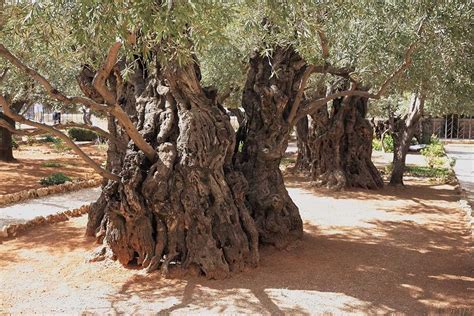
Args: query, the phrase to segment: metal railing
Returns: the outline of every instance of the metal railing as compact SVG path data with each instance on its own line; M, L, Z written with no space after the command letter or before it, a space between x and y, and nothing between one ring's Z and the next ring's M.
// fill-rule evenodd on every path
M449 115L442 118L438 118L432 119L432 134L436 136L441 139L474 139L474 117L460 118L456 115Z

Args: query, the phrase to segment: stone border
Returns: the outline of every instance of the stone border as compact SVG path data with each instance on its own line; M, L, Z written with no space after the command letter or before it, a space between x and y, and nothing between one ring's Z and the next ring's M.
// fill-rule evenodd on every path
M89 180L74 182L67 182L63 184L39 188L35 189L31 189L4 195L0 195L0 207L6 206L6 205L14 203L22 202L26 200L33 199L50 195L55 194L68 192L73 191L80 189L95 187L100 185L102 181L101 179L93 179Z
M0 240L19 236L32 229L49 224L67 221L71 218L75 217L79 217L89 212L91 204L87 204L75 209L69 210L46 216L39 216L35 218L24 223L18 224L11 224L3 227L0 231Z
M455 192L460 196L458 202L459 208L465 212L465 216L467 220L467 224L471 234L471 243L470 247L471 253L474 253L474 221L473 204L469 200L467 192L463 189L461 184L455 172L453 167L450 168L454 174L454 179L455 177L456 184L454 188Z

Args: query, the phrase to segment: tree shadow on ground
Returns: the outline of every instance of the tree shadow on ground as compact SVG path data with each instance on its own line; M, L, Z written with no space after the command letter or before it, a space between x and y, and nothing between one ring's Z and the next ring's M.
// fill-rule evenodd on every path
M167 314L175 312L183 314L192 313L300 314L345 313L354 312L368 314L398 312L408 314L470 314L469 308L474 305L474 278L469 233L458 210L440 205L437 200L423 197L431 192L435 195L445 190L428 186L417 190L408 191L405 197L407 203L392 209L383 204L376 217L366 216L366 226L318 226L317 217L312 218L311 213L321 212L316 204L302 211L305 233L302 239L281 252L269 247L261 248L261 261L259 267L235 274L225 280L207 280L202 277L183 276L177 268L171 275L171 279L163 279L159 272L147 275L142 271L137 271L106 297L115 313L134 313L157 312ZM80 225L70 225L65 222L42 227L19 238L17 252L24 248L48 250L66 256L69 251L90 251L93 241L84 237L84 228ZM407 215L393 218L380 216L380 213L397 213ZM348 198L358 200L357 194L346 192ZM18 259L7 253L5 258L13 261ZM447 200L453 200L451 191L447 190ZM416 218L417 213L423 215L420 220ZM383 199L376 195L372 200ZM100 269L106 274L107 268ZM364 191L365 196L372 191Z
M71 226L67 221L53 224L45 224L31 229L17 238L18 243L22 245L13 250L32 249L45 250L57 254L65 254L73 250L80 250L89 251L94 242L94 238L84 236L84 227ZM4 241L12 240L14 238L9 238Z
M306 314L317 310L318 306L329 306L334 303L339 306L339 312L360 312L364 313L395 312L414 314L450 310L442 308L449 306L465 310L474 304L473 296L474 280L472 274L471 257L468 251L467 242L457 240L458 232L446 227L442 236L439 230L408 222L378 221L373 223L379 232L378 238L363 230L348 230L342 234L322 235L315 225L306 224L304 237L295 248L285 251L277 251L268 247L262 249L260 266L253 270L237 274L228 279L216 281L193 277L174 277L176 281L186 281L185 288L171 294L182 297L180 302L162 310L164 314L174 311L187 312L206 310L225 313L230 305L240 307L244 310L259 313L281 314L286 313ZM120 295L150 297L160 282L160 273L147 276L141 275L132 278L121 287ZM229 293L236 293L236 297L229 302Z
M416 181L407 181L406 185L402 187L398 187L386 185L381 190L370 190L354 188L349 188L339 191L328 189L324 187L317 186L306 177L301 175L285 175L285 183L288 188L298 188L306 190L317 196L330 197L337 199L379 200L394 200L407 199L416 201L423 200L430 200L452 202L459 200L459 196L453 193L453 186L436 184L426 184L426 182Z

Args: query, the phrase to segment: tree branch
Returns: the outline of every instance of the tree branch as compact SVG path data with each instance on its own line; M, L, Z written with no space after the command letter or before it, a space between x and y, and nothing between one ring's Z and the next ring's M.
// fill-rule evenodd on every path
M126 146L109 133L100 128L96 126L90 126L90 125L71 122L68 122L64 124L57 124L53 127L58 130L63 130L69 128L76 127L91 130L95 132L99 135L103 137L108 139L112 143L113 143L122 150L126 150ZM39 135L48 134L49 132L45 130L39 129L38 128L26 130L17 129L10 125L8 123L6 120L0 118L0 126L7 129L12 133L17 135L26 136L35 136Z
M107 88L106 81L110 74L113 68L117 62L118 57L118 53L121 47L121 43L116 41L109 50L108 54L104 63L102 66L97 72L92 82L93 87L99 92L104 99L107 104L112 106L116 104L116 98L111 91Z
M405 51L403 62L395 70L383 83L375 94L355 89L335 93L320 99L310 101L302 108L300 110L291 124L294 125L298 120L307 115L313 113L323 106L328 102L341 97L354 96L376 99L380 99L386 91L390 84L404 72L411 64L411 58L421 37L426 17L424 17L421 22L417 32L417 39L412 43L409 46Z
M304 91L308 81L312 73L314 73L316 67L312 65L309 65L305 70L302 77L297 94L293 103L291 107L290 113L286 121L292 123L296 115L303 96Z
M67 136L63 133L53 127L40 123L28 120L22 116L15 113L10 109L10 105L4 97L0 95L0 104L2 107L5 115L6 115L15 121L31 126L32 126L56 136L61 139L72 148L73 151L77 154L87 163L98 173L103 177L115 181L119 181L120 179L118 176L113 174L99 166L97 163L86 154Z
M217 99L217 103L222 105L227 98L229 98L232 93L233 92L237 90L238 89L234 87L230 87L221 94L218 95Z
M82 104L90 108L95 110L112 114L118 121L121 126L122 126L138 148L143 151L147 158L152 162L156 161L157 154L153 147L145 141L130 119L127 113L125 113L119 104L114 101L111 106L102 105L89 98L81 97L68 97L52 86L49 81L33 69L25 65L2 44L0 44L0 54L18 68L27 74L43 86L43 87L50 96L66 104ZM118 53L118 49L115 44L110 50L104 66L101 70L105 71L109 70L110 63L112 63L114 59L114 54ZM106 100L106 96L101 96Z
M90 99L82 97L69 97L65 95L50 84L49 81L33 69L27 66L22 62L7 49L4 45L0 43L0 56L2 56L19 69L26 73L41 85L44 86L43 87L50 96L66 104L76 104L80 103L99 111L107 112L107 107L97 103Z

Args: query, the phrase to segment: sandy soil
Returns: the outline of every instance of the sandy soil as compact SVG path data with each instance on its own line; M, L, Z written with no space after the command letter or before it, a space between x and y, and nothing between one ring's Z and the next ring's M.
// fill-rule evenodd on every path
M0 178L1 182L0 191L0 195L41 187L39 180L50 175L55 172L61 172L75 180L84 179L90 179L100 177L86 163L71 151L61 153L55 152L53 148L47 144L29 146L23 145L19 149L14 151L15 162L10 163L0 162ZM103 161L105 158L105 150L99 150L97 146L89 145L80 145L80 147L96 161ZM47 162L57 162L63 166L57 167L47 167L43 165Z
M115 262L86 263L86 258L95 246L90 239L83 237L86 216L38 229L17 239L6 241L0 245L0 313L88 314L123 313L201 314L232 313L267 314L359 314L397 312L411 315L433 313L460 315L474 306L474 278L472 257L469 253L470 235L463 212L458 207L458 198L450 185L436 186L411 181L406 188L386 188L378 192L359 191L333 192L320 189L312 190L296 179L288 179L289 192L300 209L305 225L305 234L301 241L282 251L266 248L261 251L260 267L237 274L226 280L212 281L197 277L174 276L168 279L162 278L158 272L147 276L143 271L123 267Z

